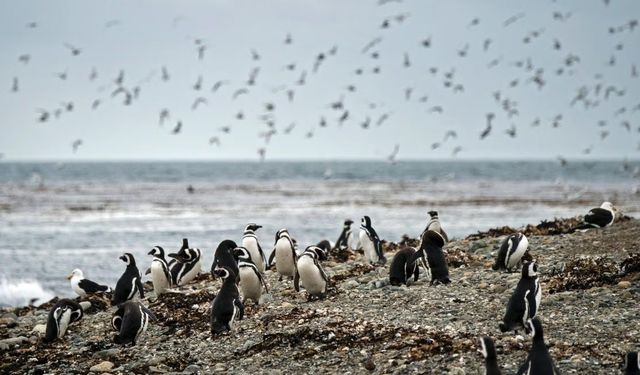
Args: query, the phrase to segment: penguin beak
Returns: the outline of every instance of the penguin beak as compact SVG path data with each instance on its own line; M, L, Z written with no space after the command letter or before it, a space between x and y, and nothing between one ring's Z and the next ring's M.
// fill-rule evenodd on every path
M127 258L123 255L124 256L121 256L118 258L125 262L127 261Z
M154 250L152 250L148 252L148 255L153 255L154 254Z

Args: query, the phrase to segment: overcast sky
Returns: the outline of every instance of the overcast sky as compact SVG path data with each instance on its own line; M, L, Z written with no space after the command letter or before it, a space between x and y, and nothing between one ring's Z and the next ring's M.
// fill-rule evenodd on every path
M0 12L0 151L6 160L33 159L258 159L257 149L265 148L267 159L384 159L399 145L398 159L451 158L455 149L459 158L630 158L640 157L640 27L632 27L640 14L639 0L612 0L608 7L603 0L545 1L443 1L407 0L379 5L377 0L171 1L24 1L2 1ZM126 106L124 91L113 96L119 71L124 70L123 89L132 94L137 86L140 94ZM489 134L481 140L488 113L496 114ZM159 114L166 107L171 117L160 127ZM246 83L253 68L260 68L253 86ZM328 106L343 96L343 108L336 110ZM325 56L316 73L312 70L318 54ZM192 110L195 98L204 97L207 102ZM162 81L161 66L166 66L171 79ZM582 86L585 98L570 105ZM380 42L363 54L364 47L378 37ZM198 59L198 43L205 46L204 59ZM47 122L39 122L40 110L48 111ZM83 141L74 154L71 144L79 138ZM233 100L233 94L244 87L249 91ZM201 75L203 87L199 91L192 88ZM171 134L179 119L183 124L178 134ZM263 135L271 129L275 131L268 144ZM75 56L65 42L81 49ZM216 81L229 81L213 92ZM73 102L73 111L63 109L66 102ZM306 71L304 86L296 83ZM287 91L294 90L293 101L288 100ZM211 137L218 137L220 144L210 144ZM452 129L458 137L444 137ZM341 126L337 120L349 111ZM513 126L515 138L505 132ZM403 65L406 52L411 66ZM98 78L89 80L94 67ZM291 34L291 44L285 44L286 35ZM261 56L254 60L251 49ZM66 81L56 74L67 73ZM27 53L28 63L19 59ZM268 112L267 102L276 107ZM485 40L492 40L485 52ZM92 111L95 99L101 103ZM500 102L493 95L499 90Z

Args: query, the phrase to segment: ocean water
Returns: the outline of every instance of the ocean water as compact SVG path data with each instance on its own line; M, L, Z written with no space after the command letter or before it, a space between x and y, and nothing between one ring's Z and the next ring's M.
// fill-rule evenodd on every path
M114 286L125 267L118 257L124 252L133 252L142 273L152 260L147 253L153 246L160 245L170 252L178 250L183 237L189 238L191 246L202 249L204 269L209 270L217 244L226 238L240 242L244 227L249 221L264 225L257 233L265 252L271 252L277 229L287 227L301 248L324 239L336 240L346 217L358 222L363 215L369 215L380 237L395 242L404 234L417 236L426 224L427 210L438 209L444 227L451 237L461 237L477 231L503 225L518 226L556 217L576 216L608 199L632 217L640 213L639 162L571 162L564 168L555 162L401 162L394 164L375 162L220 162L0 163L0 305L21 305L33 299L46 300L54 295L74 296L65 277L75 268L81 268L87 278ZM186 191L189 184L194 188L193 194Z

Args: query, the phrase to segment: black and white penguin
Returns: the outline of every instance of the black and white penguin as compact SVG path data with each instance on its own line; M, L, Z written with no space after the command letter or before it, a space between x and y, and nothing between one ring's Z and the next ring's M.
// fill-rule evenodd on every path
M593 208L584 216L582 224L574 228L574 230L586 230L594 228L601 228L612 225L615 221L617 209L613 205L611 202L603 202L599 208Z
M239 275L238 258L234 253L234 249L236 249L237 245L234 241L230 240L223 240L218 246L214 254L214 260L211 267L211 273L214 278L216 277L215 271L216 269L225 267L231 269L236 276L236 282L239 282Z
M89 294L99 293L110 292L112 291L110 287L105 285L101 285L93 281L84 278L83 272L79 269L74 269L70 275L66 277L70 282L71 287L73 291L81 297L85 297Z
M437 232L442 236L445 242L445 244L449 241L448 237L446 233L442 228L439 218L438 212L434 210L432 210L428 212L429 217L429 221L428 221L425 229L423 232L430 230Z
M315 298L323 298L327 292L328 284L328 277L320 264L320 260L326 258L323 249L316 246L308 246L300 256L297 261L297 265L294 280L294 288L298 293L300 290L300 285L305 288L308 294L308 302Z
M431 275L431 284L447 284L451 283L449 275L448 266L445 255L442 249L445 243L444 237L438 232L431 230L427 230L421 235L420 248L415 253L412 258L413 262L419 260L425 269L427 273Z
M509 235L502 243L495 263L492 267L493 270L505 269L510 272L515 268L519 268L522 264L522 258L527 251L528 243L527 237L521 233Z
M505 315L504 314L503 322L499 324L501 332L506 332L512 330L524 329L528 334L529 328L528 320L536 316L541 300L541 287L538 279L537 266L536 262L525 262L522 267L522 275L508 303Z
M150 272L156 297L158 297L168 289L172 287L172 279L168 264L165 258L164 248L156 246L147 254L153 256L150 268Z
M343 228L339 237L334 246L334 250L341 250L348 249L350 245L349 241L351 237L352 230L351 229L351 225L353 224L353 220L348 219L344 221Z
M126 301L132 300L138 293L141 299L144 298L144 293L140 275L133 255L129 253L125 253L119 258L127 264L125 271L117 282L113 297L111 301L112 306L118 305Z
M244 234L242 240L242 247L246 248L250 252L253 261L260 273L264 273L266 266L266 257L260 245L257 237L255 231L263 227L254 223L249 223L245 228Z
M501 375L501 371L497 362L497 355L495 346L493 340L489 337L482 337L479 339L481 348L481 352L484 358L485 364L485 370L484 375Z
M148 326L149 321L156 321L157 319L153 313L146 307L139 302L135 301L126 301L118 306L118 308L112 317L111 323L113 328L118 332L113 338L114 343L123 345L130 344L135 345L141 334L145 332Z
M173 260L169 262L169 269L171 273L172 281L172 285L182 286L193 280L201 271L201 251L196 248L189 248L188 241L185 237L181 249L176 253L168 254Z
M375 230L372 226L371 220L369 216L364 216L361 221L360 231L359 236L361 248L364 250L365 256L368 262L373 264L374 263L385 264L386 262L382 247L381 242Z
M323 252L328 255L334 247L332 243L328 240L325 239L317 243L315 246L319 247L324 250L323 251Z
M60 339L64 336L69 325L80 320L83 316L83 310L79 303L69 299L61 299L51 308L48 317L46 327L46 332L43 341L46 342L51 342Z
M640 375L640 356L638 352L628 352L625 356L625 360L624 365L625 375Z
M560 372L554 363L552 358L544 341L542 325L538 318L534 318L527 321L528 330L533 334L532 345L525 363L518 369L517 375L559 375Z
M275 240L274 249L270 255L269 260L269 265L271 265L275 259L276 272L280 275L279 281L284 277L294 278L296 271L297 255L295 251L295 247L294 242L287 230L283 228L276 233Z
M214 299L211 304L211 312L210 319L212 336L226 331L231 331L235 319L242 320L244 313L244 306L241 301L239 291L236 282L236 276L233 271L226 267L222 267L215 270L216 276L223 279L223 283L220 290Z
M407 247L398 251L394 256L391 263L389 271L389 279L391 285L398 286L403 284L408 286L412 275L414 282L419 280L419 268L416 259L413 257L416 251L413 247Z
M258 305L262 294L262 287L268 294L268 289L262 274L257 269L251 258L250 253L244 247L238 247L233 250L234 255L237 257L238 261L237 265L239 269L240 288L243 297L242 301L244 305L248 299L253 301Z

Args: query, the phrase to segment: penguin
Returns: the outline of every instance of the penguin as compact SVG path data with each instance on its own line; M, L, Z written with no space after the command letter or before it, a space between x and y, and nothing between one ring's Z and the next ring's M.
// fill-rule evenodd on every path
M443 238L445 242L445 244L449 241L448 237L445 231L442 229L441 224L439 220L438 212L434 210L432 210L428 212L429 217L430 217L426 227L423 233L428 230L432 230L439 233Z
M138 268L136 267L136 263L133 255L129 253L125 253L119 258L127 264L125 271L117 282L113 297L111 301L112 306L118 305L126 301L131 300L139 293L140 299L144 298L144 293L140 275Z
M201 251L196 248L189 248L188 240L185 237L181 249L176 253L168 254L168 256L174 259L169 264L169 269L171 273L172 281L173 285L181 286L186 284L193 280L201 271Z
M286 229L282 228L276 233L275 240L274 249L271 253L269 259L269 264L271 265L275 259L276 270L280 276L279 281L284 276L292 278L296 275L296 266L298 258L295 249L294 242Z
M638 352L628 352L625 357L625 361L624 365L625 375L640 375L640 356Z
M322 299L327 292L328 282L328 278L320 263L320 259L326 258L323 250L316 246L308 246L300 256L297 262L296 272L294 278L294 288L298 293L300 290L300 284L305 288L308 294L308 302L315 298Z
M334 248L333 244L328 240L327 241L326 239L319 242L315 246L319 247L323 250L325 254L329 255L332 249L333 248Z
M79 303L69 299L61 299L52 307L48 315L45 335L43 339L44 342L52 342L63 338L69 325L80 320L83 316L83 310Z
M364 250L365 256L369 263L375 263L384 264L386 263L386 259L384 255L380 240L376 232L371 225L371 220L369 216L364 216L361 221L360 231L359 235L361 248Z
M552 358L544 341L542 325L538 318L534 318L527 321L528 331L532 332L532 346L525 362L518 370L517 375L560 375L560 372L554 363Z
M501 372L497 362L497 355L495 347L493 340L489 337L480 337L481 352L485 361L485 370L484 375L501 375Z
M108 286L98 284L90 280L84 278L82 270L78 269L74 269L71 274L67 276L67 279L70 280L70 284L73 291L81 297L85 297L89 294L100 293L109 293L113 290Z
M127 301L119 305L112 317L111 322L113 329L118 332L113 338L114 343L124 345L130 344L135 345L141 334L146 331L149 321L157 321L156 317L149 309L139 302L135 301Z
M511 330L517 330L522 327L528 334L530 325L526 322L536 316L541 300L541 288L537 272L538 268L536 262L525 262L522 267L522 275L508 303L506 312L502 322L499 326L502 333Z
M264 273L265 269L266 258L255 233L256 230L263 227L254 223L249 223L245 228L244 234L242 240L242 247L246 248L250 253L253 261L260 273Z
M220 290L213 300L211 304L210 323L212 336L231 330L235 319L242 320L244 313L244 306L241 302L238 287L235 281L237 277L230 268L222 266L218 268L214 271L218 277L222 278L223 282Z
M233 250L233 254L237 257L238 261L237 266L239 270L240 288L243 297L242 304L246 304L247 300L252 300L258 305L262 294L262 287L268 294L268 289L262 274L257 269L251 258L251 255L248 250L242 247L238 247Z
M419 260L425 268L426 272L431 275L431 284L447 284L451 283L449 275L448 266L445 255L442 249L445 243L444 237L438 232L431 230L426 230L422 235L420 248L414 254L411 260L415 261Z
M609 226L613 224L616 218L617 208L615 208L611 202L603 202L599 208L594 208L589 211L583 218L583 223L574 228L573 227L573 231L585 231L589 229L596 228L601 228Z
M172 287L172 279L169 267L164 256L164 250L161 246L156 246L147 254L153 256L150 269L151 276L155 294L157 298L169 288Z
M213 263L211 267L211 273L214 278L216 277L215 271L217 268L226 267L232 270L236 277L236 283L240 282L238 263L238 258L234 253L234 249L236 249L237 245L234 241L230 240L224 240L217 247L214 255L214 259Z
M403 284L408 286L412 275L414 282L419 280L419 268L416 261L413 257L416 251L413 247L407 247L398 251L394 256L391 263L389 273L390 285L398 286Z
M333 251L340 250L344 250L349 249L349 240L351 236L352 231L351 230L351 226L354 222L350 219L344 220L343 228L339 237L335 244Z
M527 237L521 233L509 235L502 243L495 263L492 267L493 270L506 269L509 273L515 268L519 268L522 264L522 258L527 251L528 243Z

